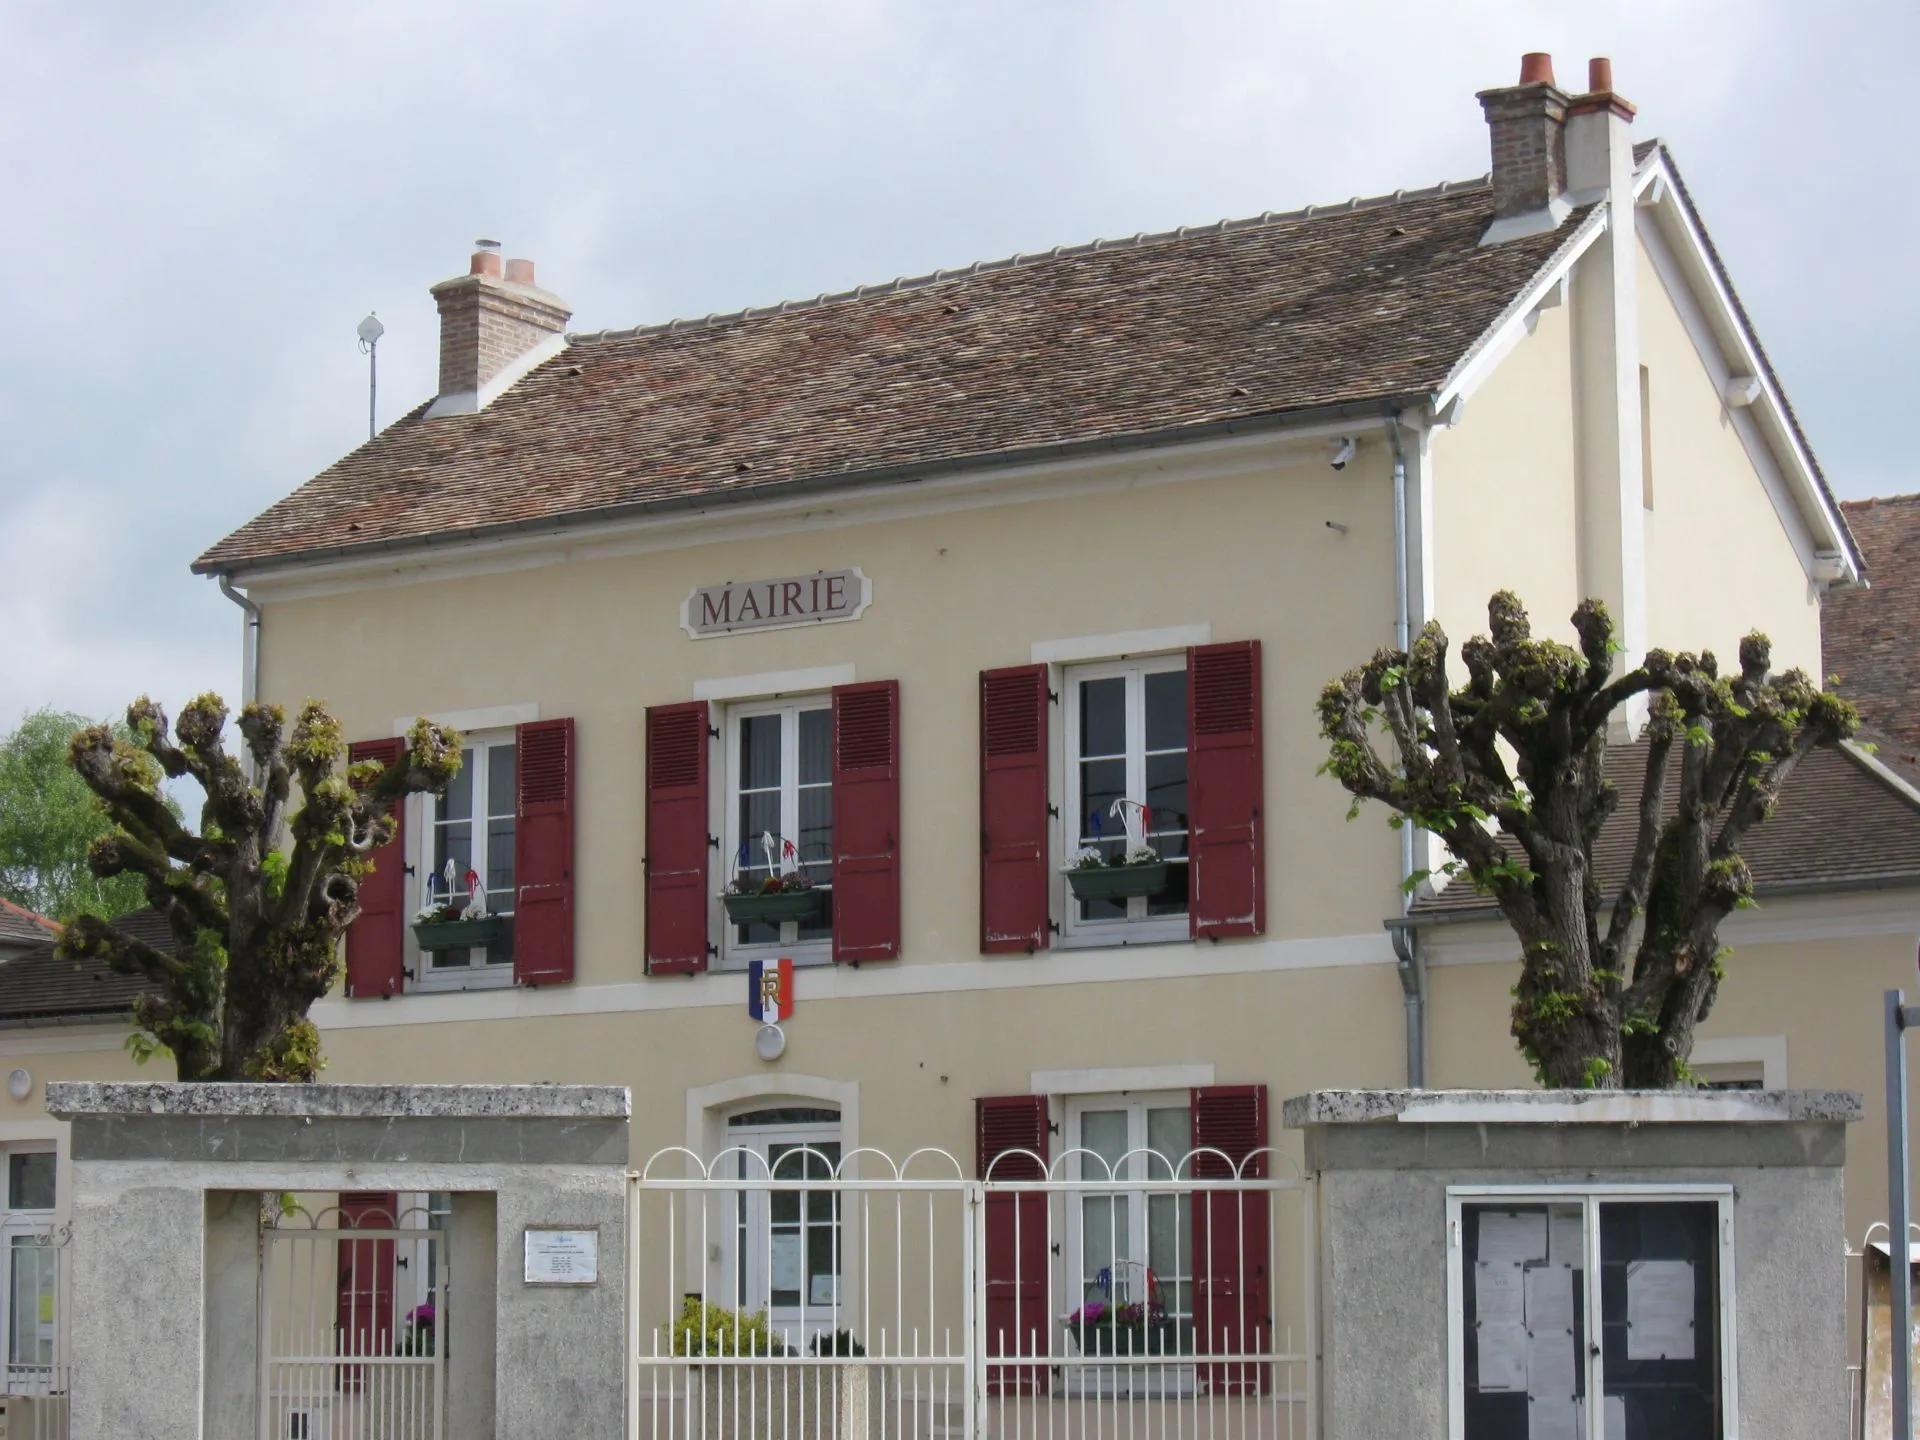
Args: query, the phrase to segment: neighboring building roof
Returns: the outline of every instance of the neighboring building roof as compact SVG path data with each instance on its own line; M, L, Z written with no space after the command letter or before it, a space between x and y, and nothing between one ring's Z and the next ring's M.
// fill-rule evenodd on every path
M426 419L423 405L212 548L193 567L210 572L671 505L699 504L946 469L1222 434L1349 406L1381 408L1428 399L1586 216L1576 210L1556 232L1481 247L1493 205L1485 179L1362 201L1056 250L725 317L570 337L570 344L478 413Z
M38 944L59 933L59 926L54 922L0 896L0 945L27 944Z
M1842 511L1864 552L1873 577L1871 588L1833 592L1823 598L1821 616L1824 670L1837 679L1835 687L1859 708L1865 728L1884 743L1888 760L1920 765L1920 494L1843 502Z
M1782 788L1774 815L1749 833L1740 848L1760 897L1818 890L1920 886L1920 794L1851 747L1816 749L1801 762ZM1593 863L1604 893L1611 898L1623 883L1632 853L1645 766L1643 743L1615 748L1608 756L1606 772L1618 789L1620 802L1595 844ZM1497 906L1464 880L1456 880L1438 895L1418 898L1406 924L1498 916ZM1664 795L1666 815L1675 813L1677 786L1670 782ZM1506 845L1518 855L1518 843L1507 838Z
M117 974L96 961L77 962L57 957L54 942L47 941L0 964L0 1025L68 1022L89 1020L106 1021L130 1017L135 996L158 991L158 986L143 978ZM144 910L116 918L114 925L126 934L170 953L175 943L170 928L158 911Z

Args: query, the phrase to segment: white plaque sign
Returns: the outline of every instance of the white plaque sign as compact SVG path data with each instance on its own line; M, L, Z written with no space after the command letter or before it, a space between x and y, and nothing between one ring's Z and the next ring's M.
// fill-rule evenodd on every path
M525 1232L524 1282L530 1285L593 1285L597 1283L597 1230L536 1227L529 1226Z
M806 575L728 582L699 587L682 604L681 624L692 638L708 638L728 634L858 619L871 600L871 584L858 568L817 571Z

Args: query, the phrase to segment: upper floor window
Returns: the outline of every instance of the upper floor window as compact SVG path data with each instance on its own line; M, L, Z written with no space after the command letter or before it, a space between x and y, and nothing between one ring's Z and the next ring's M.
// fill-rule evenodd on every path
M729 890L755 890L772 876L802 875L811 887L799 893L794 908L807 908L800 917L727 924L727 953L745 958L778 950L801 959L826 959L833 931L833 715L829 695L737 705L728 710L724 846L729 860Z
M1130 938L1186 937L1189 888L1188 743L1188 672L1184 653L1141 660L1074 667L1067 672L1066 777L1069 855L1089 849L1100 851L1110 866L1124 861L1133 835L1165 863L1141 874L1146 892L1107 898L1068 897L1068 933L1086 935L1130 925Z
M468 875L478 876L487 914L509 921L488 943L467 948L423 949L419 982L429 985L436 979L466 983L488 976L503 984L512 981L513 939L511 920L515 910L515 838L517 811L517 743L510 734L498 737L470 737L462 753L462 768L440 797L429 795L423 798L424 831L422 885L435 901L465 910L474 898ZM450 897L446 876L454 877Z

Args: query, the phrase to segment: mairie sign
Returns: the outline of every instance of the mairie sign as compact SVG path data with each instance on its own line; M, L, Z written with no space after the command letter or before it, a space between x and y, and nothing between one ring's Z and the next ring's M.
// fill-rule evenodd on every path
M720 583L695 589L682 604L681 624L693 638L709 638L728 634L858 619L871 600L871 583L858 568L818 571L805 575Z
M748 1008L752 1018L764 1024L778 1023L791 1017L794 1010L793 960L788 956L774 960L755 960L750 963Z

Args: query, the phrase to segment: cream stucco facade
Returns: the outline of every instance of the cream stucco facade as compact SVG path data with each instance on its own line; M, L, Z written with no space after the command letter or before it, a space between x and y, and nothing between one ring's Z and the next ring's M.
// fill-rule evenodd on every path
M330 998L317 1008L333 1080L591 1082L632 1087L634 1161L672 1144L710 1151L726 1115L783 1100L837 1109L843 1142L898 1153L929 1145L972 1156L975 1097L1264 1084L1274 1099L1315 1088L1401 1085L1407 1080L1406 997L1383 920L1402 912L1400 845L1377 810L1348 823L1346 795L1323 775L1314 701L1325 681L1434 616L1457 643L1484 628L1489 593L1516 590L1547 633L1564 634L1592 557L1580 479L1596 472L1581 417L1581 326L1602 322L1569 279L1587 259L1571 251L1479 346L1456 403L1128 453L917 479L273 569L237 577L261 608L257 694L288 707L323 698L354 740L387 737L416 714L474 727L570 717L575 728L574 978L557 986L409 987L391 999ZM1031 956L980 953L980 672L1045 661L1059 690L1079 663L1184 653L1188 645L1252 640L1261 642L1265 923L1250 939L1083 944L1072 935ZM730 705L873 679L899 682L901 931L897 960L800 967L784 1056L757 1059L745 977L724 950L704 975L645 973L645 711L710 697L717 729ZM1726 334L1656 211L1642 205L1636 335L1622 338L1646 369L1652 508L1641 508L1643 558L1617 568L1643 602L1649 643L1732 654L1748 627L1770 632L1778 662L1818 669L1820 573L1810 498L1765 418L1726 400ZM1705 1038L1730 1065L1761 1064L1768 1082L1863 1090L1871 1113L1849 1160L1849 1232L1856 1240L1876 1213L1884 1172L1872 1141L1880 990L1910 980L1920 893L1777 900L1729 930L1738 954ZM1428 940L1424 1078L1434 1086L1526 1083L1507 1025L1512 950L1497 930L1460 925ZM857 567L872 599L856 621L696 639L682 626L682 602L702 585ZM112 1029L0 1033L0 1058L33 1073L27 1100L0 1099L0 1140L58 1137L40 1105L45 1080L136 1074ZM1057 824L1050 837L1054 916L1067 904L1058 871L1074 842ZM1048 793L1061 803L1070 759L1056 719ZM1396 518L1406 522L1407 613L1396 614ZM1345 438L1356 442L1344 469L1328 464ZM1396 440L1407 507L1396 516ZM709 895L727 878L716 848Z

